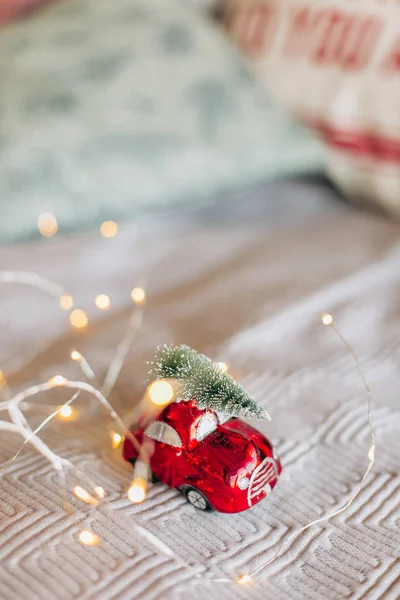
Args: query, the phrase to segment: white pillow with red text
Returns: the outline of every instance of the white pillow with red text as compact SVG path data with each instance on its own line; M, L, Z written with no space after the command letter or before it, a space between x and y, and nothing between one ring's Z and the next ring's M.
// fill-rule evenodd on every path
M269 91L297 117L320 134L327 149L329 174L348 194L378 203L387 210L400 216L400 1L390 0L232 0L227 15L227 26L232 36L250 58L260 78L267 86Z

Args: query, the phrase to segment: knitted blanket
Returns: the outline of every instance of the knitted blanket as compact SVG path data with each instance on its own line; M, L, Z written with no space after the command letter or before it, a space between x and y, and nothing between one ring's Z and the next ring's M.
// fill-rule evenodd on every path
M110 241L95 233L0 248L0 268L30 270L59 282L75 297L76 305L88 312L89 324L83 334L72 331L66 315L52 299L33 289L10 285L0 287L0 362L13 392L58 374L79 380L78 365L68 358L72 348L80 349L101 379L126 326L132 306L129 293L136 284L147 287L148 306L144 322L110 401L126 419L143 392L146 364L158 342L183 342L229 364L230 371L271 412L272 422L259 426L274 441L283 462L282 479L270 496L252 509L236 515L198 512L176 491L160 483L151 485L145 502L134 506L125 495L133 470L111 446L110 429L115 428L104 411L86 395L77 400L74 420L56 419L43 430L42 438L58 454L67 458L105 489L107 499L101 509L92 510L69 493L74 512L72 519L64 511L55 471L28 445L2 476L0 491L0 595L3 600L90 599L252 599L396 599L399 595L400 417L398 395L400 380L400 259L396 225L338 207L330 214L275 228L255 222L201 224L179 220L147 220L127 225ZM301 526L342 506L360 481L368 463L369 436L365 393L351 357L320 319L320 311L328 311L357 352L372 391L373 419L377 437L376 463L357 500L340 516L293 536ZM52 393L34 398L24 412L32 426L36 425L67 397L58 387ZM256 570L287 540L277 560L260 572L248 586L210 581ZM9 460L22 441L0 431L0 461ZM87 525L101 537L101 545L87 549L78 542L79 529ZM97 311L93 300L97 293L109 294L112 306L108 312ZM81 477L72 471L67 482L71 491Z

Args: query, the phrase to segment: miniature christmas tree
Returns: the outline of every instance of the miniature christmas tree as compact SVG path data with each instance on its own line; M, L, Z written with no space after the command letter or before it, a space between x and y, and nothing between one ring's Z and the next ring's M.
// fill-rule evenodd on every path
M197 405L201 409L210 409L214 411L220 411L235 416L239 416L261 420L270 420L269 413L256 403L246 390L227 373L223 373L211 359L204 355L199 353L185 345L176 346L162 345L157 348L155 360L150 363L152 367L149 374L152 379L173 379L179 381L179 399L184 401L195 400Z

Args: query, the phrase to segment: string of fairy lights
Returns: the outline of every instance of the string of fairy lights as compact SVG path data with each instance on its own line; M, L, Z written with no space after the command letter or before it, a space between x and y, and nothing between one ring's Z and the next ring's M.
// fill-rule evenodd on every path
M143 319L147 293L140 287L134 287L131 292L133 308L125 333L114 353L104 380L99 389L95 372L81 352L74 348L69 357L79 365L85 381L72 381L61 375L55 375L46 382L29 387L12 396L7 381L7 374L0 370L0 392L4 399L0 404L0 412L8 412L9 421L0 420L0 431L8 431L21 435L23 443L13 457L0 467L0 476L16 460L28 442L46 458L57 473L63 504L68 515L72 517L73 513L68 497L66 472L71 468L78 475L82 475L82 484L73 486L73 495L92 509L103 509L106 495L105 489L69 461L57 455L42 441L38 434L53 418L70 419L75 417L73 405L82 392L90 394L104 407L115 422L119 431L109 430L113 450L119 448L124 439L124 435L128 435L138 451L139 457L135 464L133 478L126 492L127 499L137 504L146 500L149 470L149 460L151 449L146 443L140 444L108 400L117 380ZM252 572L243 573L233 578L214 578L209 581L217 583L236 583L242 586L250 584L257 575L278 558L289 542L310 527L331 519L349 508L360 492L375 462L375 435L372 423L371 394L356 353L335 325L332 315L324 312L321 323L330 327L352 356L367 394L367 416L370 435L370 446L368 452L368 465L360 482L345 503L338 509L305 525L291 534L278 545L274 554ZM0 283L23 284L41 289L57 299L61 308L69 313L69 322L73 328L81 330L87 327L89 319L85 311L75 306L73 297L57 284L31 272L0 271ZM139 405L135 410L134 419L154 420L159 412L176 398L176 388L170 381L156 380L148 386ZM58 386L70 389L73 393L69 400L56 408L32 431L23 412L32 406L26 401L33 396L49 392ZM44 213L37 219L37 226L43 237L51 238L59 231L56 217L51 213ZM160 550L179 561L179 557L153 534L135 522L139 535L144 535ZM88 527L81 529L78 538L83 546L96 546L101 542L100 537ZM114 221L104 221L100 227L100 234L106 238L113 238L118 232L118 224ZM100 311L107 311L112 305L108 295L102 293L95 296L94 303ZM218 362L218 366L222 372L228 371L228 363ZM88 482L91 492L84 487L83 480Z
M18 456L27 443L31 444L48 459L57 472L66 510L69 515L72 511L67 499L67 494L64 469L75 468L72 464L58 457L43 442L37 435L53 418L70 419L76 416L72 405L82 391L92 394L108 411L111 417L116 420L121 431L128 431L128 427L109 403L105 396L110 394L117 380L132 342L142 323L146 295L143 288L135 286L130 293L134 306L125 335L115 352L102 386L105 395L95 387L96 378L95 373L81 352L73 349L69 357L79 364L87 382L73 382L60 375L56 375L43 384L33 386L12 397L8 388L6 374L0 371L0 389L7 399L0 403L0 411L8 411L11 422L0 420L0 430L8 430L19 434L24 438L24 442L15 455L0 468L3 473ZM87 313L81 308L75 307L74 298L59 285L31 272L0 271L0 282L7 283L22 284L37 288L58 299L60 307L69 313L69 322L73 328L82 330L88 326L89 320ZM61 386L76 390L73 396L44 419L33 432L30 428L20 407L32 396ZM105 496L102 486L92 484L94 496L81 486L74 486L73 493L83 502L96 507ZM58 224L55 216L51 213L42 213L36 221L40 233L47 238L53 237L58 232ZM146 489L142 477L134 477L128 491L128 498L135 502L144 500ZM105 238L113 238L118 232L118 224L114 221L104 221L100 227L100 234ZM80 542L87 546L99 544L100 538L93 532L83 528L79 535ZM101 293L94 298L94 304L100 310L104 311L110 309L111 301L108 295ZM112 447L117 448L123 440L123 436L119 433L112 431ZM151 388L145 397L151 401L152 395ZM146 461L147 457L141 452L141 460ZM138 447L137 441L129 433Z

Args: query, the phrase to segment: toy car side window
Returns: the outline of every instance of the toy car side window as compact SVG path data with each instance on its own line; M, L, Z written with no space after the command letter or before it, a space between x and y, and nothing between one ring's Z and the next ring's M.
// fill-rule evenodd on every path
M147 437L149 437L158 441L161 441L163 423L159 421L155 421L150 424L146 429L144 433Z
M223 424L232 418L232 415L228 413L222 412L216 412L218 420L221 425Z
M163 428L161 436L161 441L167 444L178 448L182 447L182 443L181 439L179 435L174 428L167 424L163 422Z
M195 436L197 441L201 441L208 435L216 429L218 424L216 416L212 413L205 413L201 418L197 427Z
M163 422L159 421L155 421L148 426L144 433L146 436L169 445L180 448L182 446L182 442L180 437L178 433L169 425Z

